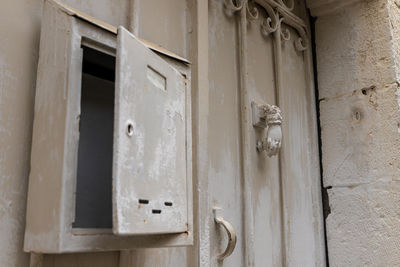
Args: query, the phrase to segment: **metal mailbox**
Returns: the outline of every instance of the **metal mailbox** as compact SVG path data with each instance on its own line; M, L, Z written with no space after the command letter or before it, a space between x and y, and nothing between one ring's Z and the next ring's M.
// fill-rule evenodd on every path
M192 244L192 178L190 65L188 61L166 50L137 38L121 26L117 29L56 1L45 1L37 79L35 110L25 241L25 250L43 253L56 253L82 251L115 250L143 247L183 246Z

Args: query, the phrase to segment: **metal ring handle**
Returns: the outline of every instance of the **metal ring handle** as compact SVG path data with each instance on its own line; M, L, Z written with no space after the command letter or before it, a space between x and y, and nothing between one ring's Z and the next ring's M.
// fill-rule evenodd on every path
M215 220L216 223L222 225L226 231L228 236L228 243L226 248L224 252L219 255L218 256L218 260L224 260L224 259L232 254L236 246L237 239L236 234L236 232L232 225L227 221L220 215L222 209L218 208L214 208L214 212Z

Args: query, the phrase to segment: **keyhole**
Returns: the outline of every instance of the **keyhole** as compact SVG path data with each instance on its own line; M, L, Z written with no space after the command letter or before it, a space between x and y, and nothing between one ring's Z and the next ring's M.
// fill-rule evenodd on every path
M127 126L127 134L129 137L133 136L133 129L134 131L132 123L129 122Z
M355 115L355 117L356 121L360 121L361 117L361 113L358 111L356 111L354 115Z

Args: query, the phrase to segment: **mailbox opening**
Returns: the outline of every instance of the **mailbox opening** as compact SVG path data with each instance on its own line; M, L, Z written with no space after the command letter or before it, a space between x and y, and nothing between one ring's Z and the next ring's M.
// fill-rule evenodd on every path
M81 109L79 121L79 136L78 159L75 206L75 219L72 228L112 228L112 170L113 148L114 105L115 91L115 57L82 45L83 54L82 67L81 100Z

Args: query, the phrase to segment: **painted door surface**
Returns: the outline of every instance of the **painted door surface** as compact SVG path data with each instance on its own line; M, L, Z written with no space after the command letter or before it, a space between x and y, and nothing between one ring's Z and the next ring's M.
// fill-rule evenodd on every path
M64 255L44 255L43 266L118 266L122 267L151 266L324 266L325 263L317 136L310 33L307 14L304 1L256 0L247 5L247 1L213 0L204 1L186 0L140 0L128 1L129 8L120 8L105 0L100 3L109 7L109 11L97 10L86 1L69 0L70 4L113 24L122 24L139 37L153 42L191 60L192 71L193 143L194 245L190 247L139 249L130 251ZM279 106L282 112L282 147L279 155L270 157L264 152L257 152L256 142L267 137L267 130L252 127L251 101ZM224 229L215 223L212 210L216 206L221 207L224 219L230 222L235 229L238 241L234 252L222 262L216 258L227 247L227 235Z

